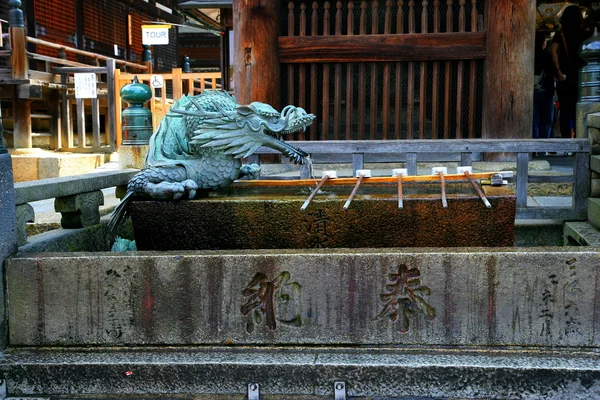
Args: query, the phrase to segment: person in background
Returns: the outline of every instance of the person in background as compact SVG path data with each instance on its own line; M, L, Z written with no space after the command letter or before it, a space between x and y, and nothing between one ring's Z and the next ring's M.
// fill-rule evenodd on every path
M554 69L550 52L546 48L546 35L542 32L537 32L535 37L534 96L533 130L532 134L533 138L548 138L552 137L554 110Z
M581 67L585 65L584 61L579 57L579 49L583 41L591 36L590 32L582 28L582 16L578 6L573 5L567 7L564 11L560 21L562 27L562 31L555 34L552 45L552 60L555 68L556 84L556 90L558 97L560 114L559 118L561 135L562 138L571 138L576 128L576 109L578 85L578 72Z

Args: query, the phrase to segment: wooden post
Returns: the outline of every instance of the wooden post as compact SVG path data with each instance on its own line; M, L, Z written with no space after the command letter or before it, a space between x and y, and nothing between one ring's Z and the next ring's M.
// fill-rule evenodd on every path
M536 2L529 0L487 0L485 20L487 27L487 57L485 63L483 118L483 137L489 139L522 139L531 137L533 110L534 42L535 30Z
M234 57L234 88L237 101L242 104L248 104L253 101L259 101L270 104L277 109L280 108L280 72L278 54L278 40L280 24L280 1L266 0L233 0L234 45L237 50Z
M12 78L16 80L28 79L28 70L26 50L26 44L23 12L20 8L21 4L21 0L10 0L8 5L12 8L9 11L9 32L11 52L11 60Z
M145 65L148 69L144 72L152 75L153 69L152 54L150 49L150 45L143 45L144 51L143 49L142 55L142 59L143 65Z
M10 0L8 4L11 8L9 11L9 32L11 51L11 68L13 80L28 80L28 68L26 50L26 44L23 13L20 8L21 4L21 0ZM29 99L23 99L19 98L19 85L15 85L13 91L14 144L14 148L32 148L31 110Z

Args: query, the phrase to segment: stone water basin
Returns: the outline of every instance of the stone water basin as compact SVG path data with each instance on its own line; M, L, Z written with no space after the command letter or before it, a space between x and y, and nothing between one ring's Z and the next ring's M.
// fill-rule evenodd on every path
M252 187L242 184L190 201L136 201L131 204L132 221L138 250L266 249L430 247L493 247L514 245L515 193L506 187L481 186L493 207L487 209L469 182L447 182L446 187L448 208L442 206L440 182L403 184L404 205L402 209L398 208L397 186L393 184L363 184L347 211L342 208L354 186L324 186L305 211L300 208L316 185L300 187L273 186L269 187Z

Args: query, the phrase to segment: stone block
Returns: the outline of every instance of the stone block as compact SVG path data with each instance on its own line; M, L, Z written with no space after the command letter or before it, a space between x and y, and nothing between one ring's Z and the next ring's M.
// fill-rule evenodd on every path
M596 197L600 198L600 178L592 178L590 181L590 197Z
M131 168L136 169L140 169L144 168L146 156L148 152L149 145L123 145L118 149L119 159L119 165L120 169L127 169Z
M14 346L225 345L431 346L511 346L531 348L600 348L600 299L597 295L599 253L589 248L553 248L520 249L407 249L273 250L148 253L68 253L49 256L25 254L8 260L6 275L10 329L9 343Z
M566 222L564 228L564 246L571 246L576 245L585 246L600 246L600 231L592 226L589 222Z
M37 158L33 156L24 155L22 156L13 156L12 159L14 179L14 182L19 182L30 181L39 179L39 173L38 162Z
M514 193L505 187L488 196L493 208L487 209L469 184L449 183L447 187L447 209L442 206L439 184L425 185L405 185L403 209L398 208L396 185L362 187L347 211L342 208L353 186L328 187L303 211L301 207L310 192L304 188L250 189L234 189L201 199L189 201L133 201L130 206L136 242L140 250L248 249L285 248L432 247L491 246L512 246L514 241L514 223L516 204Z
M77 194L63 197L59 197L55 199L55 211L62 213L61 226L64 228L82 228L98 224L100 221L100 216L99 207L104 204L104 197L102 191L96 189L96 191Z
M28 203L23 204L16 205L17 236L17 242L19 247L27 243L27 237L26 226L28 222L35 222L35 213L33 207Z
M585 138L589 136L589 126L600 128L600 125L598 125L598 114L600 111L600 104L596 102L579 102L576 106L576 120L584 122L582 124L578 122L575 133L577 138Z
M600 198L588 198L588 221L594 226L600 228Z

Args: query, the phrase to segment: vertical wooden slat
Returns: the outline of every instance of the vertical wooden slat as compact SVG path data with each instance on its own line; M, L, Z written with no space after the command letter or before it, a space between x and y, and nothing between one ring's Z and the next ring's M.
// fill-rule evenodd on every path
M61 92L61 111L62 127L61 131L62 137L62 144L61 142L63 148L73 148L73 139L71 121L71 115L70 104L69 100L67 96L67 90L63 89ZM68 75L64 73L61 76L61 84L66 87L68 80Z
M92 98L92 129L93 149L97 151L100 147L100 114L99 109L98 98Z
M463 77L464 61L458 61L457 76L457 89L456 112L456 139L463 137L462 121L463 111L462 103L463 95ZM459 32L465 32L465 10L464 6L466 0L459 0L460 7L459 10Z
M346 139L350 141L353 137L353 119L354 111L353 102L354 64L349 62L346 66ZM349 1L348 4L347 29L347 35L354 35L354 6L353 1Z
M520 208L527 206L528 186L528 169L529 153L517 153L517 166L516 199L516 206Z
M425 136L426 110L426 91L427 87L426 76L426 62L421 62L420 67L420 88L419 111L419 138L424 140ZM428 31L428 0L423 0L422 3L421 32L426 34Z
M377 63L371 63L371 82L370 105L370 139L376 139L378 110L377 107L378 103L377 76ZM378 34L378 9L379 5L378 1L373 1L371 5L372 9L371 34L375 35Z
M358 121L358 140L365 140L365 112L366 104L365 100L366 94L366 81L365 83L366 75L365 67L364 63L359 63L359 71L358 94L358 112L359 116ZM361 10L359 24L359 35L366 35L366 14L367 2L362 0L361 5Z
M174 99L181 99L183 94L182 87L182 69L180 68L173 68L172 72L173 80L173 95Z
M308 134L311 140L316 140L317 136L319 116L318 107L318 88L317 67L317 63L311 63L311 94L310 109L312 114L317 116L317 118L308 130ZM311 26L311 36L318 36L318 10L319 4L317 1L313 1L312 5Z
M395 118L394 122L395 128L395 132L394 139L400 139L401 133L402 95L402 64L398 62L395 65L395 79L396 77L395 86ZM400 0L397 3L398 9L396 19L396 34L404 34L404 1Z
M299 66L298 101L298 106L306 109L306 68L305 64L300 64ZM300 36L306 36L306 3L302 2L300 5L299 35ZM305 140L304 130L300 130L297 134L298 140Z
M417 175L417 153L413 152L408 152L410 153L406 153L406 162L407 174L410 176Z
M389 85L390 81L390 63L385 63L383 67L383 84L382 107L382 139L384 140L388 139L389 131L389 119L390 89ZM391 8L394 3L390 0L386 0L386 7L384 19L384 34L391 34Z
M590 193L590 158L589 153L577 152L575 154L575 158L573 166L573 172L574 178L572 200L573 208L577 211L581 212L585 215L587 208L587 199Z
M474 138L474 127L476 96L475 86L476 84L476 61L472 60L470 63L470 71L469 94L468 127L468 138ZM471 0L471 31L473 32L477 31L477 20L478 16L477 11L477 0Z
M432 124L432 139L438 138L438 119L439 117L438 112L439 90L439 62L433 62L432 81L432 114L431 118ZM433 18L433 33L439 33L440 22L439 7L440 0L434 0L433 5L434 5Z
M295 86L294 83L294 68L293 64L288 64L288 104L295 104L294 91ZM290 1L288 4L288 36L294 36L295 25L294 10L295 7L294 2Z
M414 93L414 85L415 81L414 70L414 62L408 62L408 73L407 116L407 139L413 139L413 127ZM415 2L412 0L407 4L409 5L408 24L408 28L409 34L415 33L415 17L414 6Z
M322 128L322 140L328 140L329 130L329 71L330 69L329 64L323 64L323 98L322 113L323 117ZM324 37L330 35L330 12L329 14L330 4L328 0L324 4L323 32Z
M76 108L77 124L78 144L78 148L84 148L85 146L85 115L84 108L85 106L84 99L80 98L76 98Z
M341 89L342 84L341 81L341 67L342 67L340 63L335 63L335 76L334 80L335 84L334 89L334 140L339 140L340 138L341 120L340 122L341 114L341 100L342 96ZM338 0L336 4L335 29L335 35L342 36L342 2Z
M357 170L364 169L364 153L353 153L352 155L353 175L353 176L357 176L356 175Z
M113 104L114 106L108 108L108 124L106 128L107 130L107 143L110 147L112 151L116 151L119 147L122 141L121 110L121 101L119 97L117 102L117 96L120 96L121 81L120 78L120 70L116 68L116 63L114 59L109 59L106 64L107 68L107 87L108 104Z
M444 138L448 139L450 135L450 97L452 66L452 61L446 61L445 68L445 77L444 100ZM453 0L446 0L447 7L446 18L446 32L453 32Z

